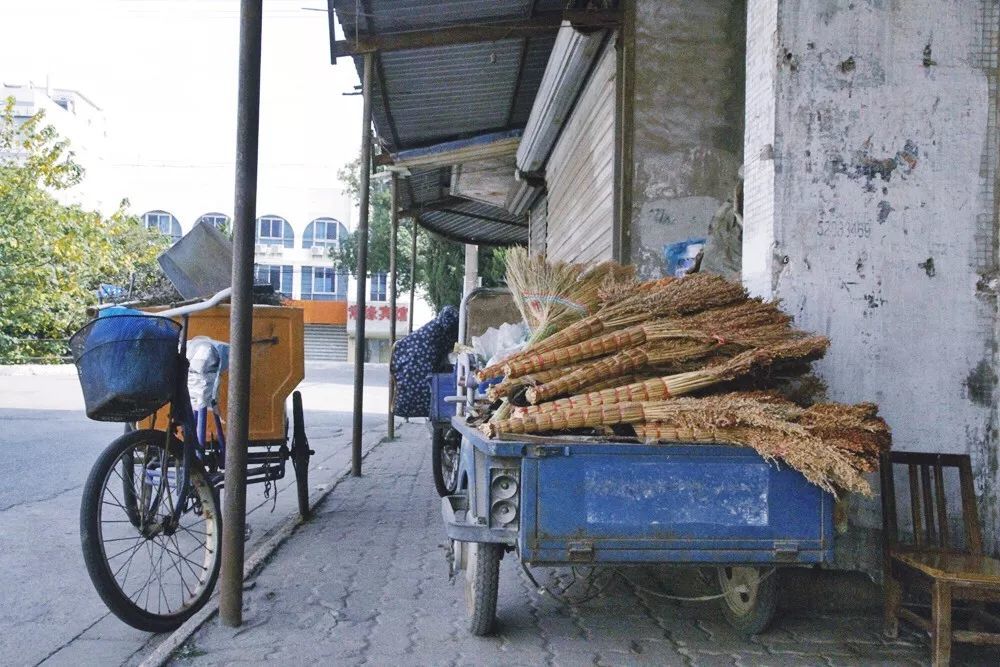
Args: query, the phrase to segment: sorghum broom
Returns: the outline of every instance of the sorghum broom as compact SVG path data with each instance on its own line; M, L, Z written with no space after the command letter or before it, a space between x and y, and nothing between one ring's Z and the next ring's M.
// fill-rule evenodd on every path
M649 290L639 289L633 296L602 309L593 315L587 317L509 357L505 361L480 370L476 376L481 380L501 375L505 364L533 354L538 354L570 345L598 336L605 332L623 328L659 317L675 316L727 305L746 300L746 291L742 286L709 274L693 274L682 278L670 280L661 287Z
M612 332L565 347L527 356L508 362L503 366L506 378L514 378L556 366L564 366L571 363L605 355L658 340L687 338L704 342L716 341L723 343L728 339L736 337L745 330L766 325L781 325L789 323L791 318L774 305L755 299L741 304L716 309L688 316L653 321Z
M594 362L581 362L524 375L514 378L506 378L500 382L490 386L486 393L490 401L495 401L510 395L521 387L538 385L555 379Z
M525 394L529 403L536 404L576 391L598 379L621 376L647 367L702 358L710 354L732 350L738 352L752 348L762 347L801 336L800 332L788 329L786 325L769 325L746 331L730 339L725 339L660 341L625 350L545 384L529 388Z
M525 416L538 413L559 411L564 409L621 402L662 400L687 394L748 374L753 370L769 367L780 361L795 360L811 360L822 357L830 342L823 336L806 336L776 343L749 350L723 362L693 371L650 379L630 384L623 383L600 391L593 391L517 409L514 416Z

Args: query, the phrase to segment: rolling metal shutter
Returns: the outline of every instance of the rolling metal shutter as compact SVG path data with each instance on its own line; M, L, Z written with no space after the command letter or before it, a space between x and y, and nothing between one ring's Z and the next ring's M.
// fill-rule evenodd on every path
M548 194L547 237L546 249L548 259L578 262L593 262L612 259L614 174L613 162L616 52L612 43L608 43L599 60L553 150L545 169Z
M533 254L538 254L545 255L546 251L547 229L547 198L543 194L529 211L529 251Z

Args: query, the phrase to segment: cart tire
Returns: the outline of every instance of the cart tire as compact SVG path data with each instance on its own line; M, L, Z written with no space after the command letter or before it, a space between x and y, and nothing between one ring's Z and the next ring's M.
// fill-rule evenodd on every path
M728 622L738 633L748 636L756 635L764 631L770 623L775 612L777 579L772 569L742 566L718 567L718 579L721 593L725 594L719 601L722 612Z
M291 457L293 468L295 472L299 513L302 519L307 519L310 513L309 500L309 489L308 476L309 460L312 453L305 433L301 393L296 390L293 394L293 435L291 449Z
M491 634L495 628L498 590L499 567L503 552L502 544L470 542L465 544L466 554L465 591L470 633L477 636L485 636Z
M440 428L435 426L432 430L432 465L435 488L441 497L452 495L456 492L458 484L459 455L460 445L453 445L454 438L447 437L450 431L449 427Z

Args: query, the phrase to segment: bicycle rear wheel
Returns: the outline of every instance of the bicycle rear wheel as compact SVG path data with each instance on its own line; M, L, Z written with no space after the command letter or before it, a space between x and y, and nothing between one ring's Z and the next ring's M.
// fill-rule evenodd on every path
M174 630L208 601L216 582L220 567L221 519L216 496L200 463L193 462L189 470L190 490L178 522L171 518L178 499L182 444L172 437L168 447L164 431L140 430L123 435L106 448L93 467L84 488L80 517L82 550L86 566L96 590L111 611L130 626L153 633Z

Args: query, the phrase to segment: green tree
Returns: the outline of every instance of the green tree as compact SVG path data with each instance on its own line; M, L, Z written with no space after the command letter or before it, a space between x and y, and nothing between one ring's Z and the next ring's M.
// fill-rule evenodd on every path
M458 305L461 297L464 269L464 246L421 228L418 232L416 272L416 285L437 313L446 305ZM389 268L391 229L391 193L387 172L379 172L371 178L369 212L368 268L370 273L387 272ZM401 292L411 288L410 257L412 245L412 224L400 223L397 239L397 263L399 288ZM484 286L497 286L503 284L504 266L498 250L490 246L479 246L479 267ZM331 251L331 255L339 266L343 266L353 273L357 264L358 230L354 230L338 249ZM355 203L360 203L359 160L355 160L339 170L338 176Z
M159 281L155 259L167 242L158 233L145 229L136 218L125 213L126 202L108 218L78 206L61 204L52 193L72 188L83 180L84 172L69 148L69 143L50 125L45 124L42 112L20 123L14 116L14 98L7 99L0 118L0 363L20 362L36 358L49 358L63 354L63 340L86 320L86 308L96 302L96 290L102 282L127 286L134 275L138 288L150 288Z

